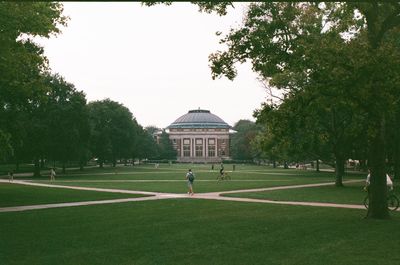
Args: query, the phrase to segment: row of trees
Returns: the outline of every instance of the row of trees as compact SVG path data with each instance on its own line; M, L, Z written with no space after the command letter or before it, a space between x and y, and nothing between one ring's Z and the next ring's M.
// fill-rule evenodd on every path
M118 103L110 100L96 101L88 104L84 93L78 90L58 74L50 74L47 60L43 53L43 49L33 41L33 37L47 37L60 32L60 27L65 26L68 18L62 15L63 8L61 3L38 3L0 2L0 11L0 91L0 162L15 162L17 169L21 161L35 161L35 175L40 175L40 169L45 166L45 161L52 162L51 167L57 161L61 163L64 171L67 161L78 161L81 167L91 158L97 158L101 168L105 162L110 162L115 166L117 160L152 158L154 159L171 158L171 144L163 139L159 146L153 139L151 127L147 130L138 124L129 109Z
M109 99L87 103L84 93L75 89L74 85L67 82L59 75L46 74L42 79L43 85L46 89L42 99L35 104L29 104L29 109L6 109L2 114L1 131L6 132L9 152L4 154L3 158L13 162L17 165L22 161L35 161L35 175L40 175L40 168L44 167L45 161L52 162L51 167L57 161L61 163L64 172L67 161L77 161L82 169L88 160L96 157L101 168L105 162L111 162L115 166L118 160L130 160L148 158L158 159L164 158L162 152L164 145L158 145L150 132L138 124L129 109L120 104Z
M228 49L210 55L211 68L214 78L224 75L230 79L236 78L235 64L250 61L254 70L268 88L279 90L280 100L266 102L255 115L259 124L264 126L264 133L257 139L265 153L271 159L318 159L335 161L337 177L336 184L342 187L343 165L348 158L368 160L368 165L371 169L371 180L369 216L375 218L386 218L388 214L386 202L386 161L392 161L395 166L397 179L399 177L400 157L400 141L397 131L399 126L400 108L400 43L398 38L400 31L400 2L347 2L343 3L321 2L300 3L296 2L267 2L250 4L242 26L237 29L232 29L221 41ZM217 11L222 7L217 5Z

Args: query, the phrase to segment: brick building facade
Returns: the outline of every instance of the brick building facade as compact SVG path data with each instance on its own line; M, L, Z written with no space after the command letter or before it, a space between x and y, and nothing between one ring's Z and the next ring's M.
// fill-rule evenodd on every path
M179 118L166 128L174 148L177 152L177 160L181 162L219 162L223 159L229 159L230 153L230 134L232 133L231 126L215 115L208 110L199 110L191 110L186 114Z

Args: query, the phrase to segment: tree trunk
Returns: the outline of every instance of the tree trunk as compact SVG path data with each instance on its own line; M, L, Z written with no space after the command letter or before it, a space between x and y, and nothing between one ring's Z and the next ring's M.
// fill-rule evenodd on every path
M400 141L397 139L396 138L395 145L396 145L395 148L393 160L394 164L394 178L395 180L399 180L400 178ZM398 139L398 136L397 137Z
M400 180L400 154L396 154L395 160L394 163L394 179L396 180Z
M80 169L80 171L83 171L84 169L84 161L81 159L79 163Z
M64 162L63 160L62 165L62 173L65 174L66 172L65 160Z
M277 161L273 160L273 168L276 168L276 162Z
M34 163L34 175L32 176L36 177L40 177L41 176L40 171L40 162L38 158L35 158Z
M344 159L340 156L336 156L335 174L336 175L335 179L335 183L336 187L343 187L343 183L344 167Z
M318 160L317 158L316 163L316 171L319 172L320 172L319 158Z
M45 168L45 165L44 158L41 158L40 161L40 168L43 169Z
M387 206L387 193L386 178L385 165L384 130L384 119L380 121L375 128L380 128L376 130L375 135L371 137L370 143L369 158L369 165L371 170L371 174L369 190L369 205L367 214L367 218L380 219L386 219L390 217L389 212ZM375 123L371 123L372 127Z

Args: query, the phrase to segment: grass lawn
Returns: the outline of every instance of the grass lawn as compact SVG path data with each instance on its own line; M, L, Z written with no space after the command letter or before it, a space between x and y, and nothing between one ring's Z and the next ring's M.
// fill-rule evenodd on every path
M0 183L0 207L18 206L27 205L45 204L54 203L71 202L86 201L101 200L125 198L143 197L143 195L130 194L112 193L89 191L72 190L68 189L40 187L28 186L4 183Z
M176 181L164 181L160 182L156 181L140 182L122 182L102 181L98 181L94 181L84 182L86 181L78 182L65 182L61 181L52 182L52 184L70 186L92 187L101 188L120 189L131 190L152 191L174 193L187 193L187 188L186 181L182 180ZM194 188L195 193L213 192L246 189L262 188L269 187L293 185L299 184L327 182L326 180L314 179L297 179L267 180L257 180L253 181L249 180L245 181L223 181L219 182L215 180L195 181Z
M100 205L6 213L0 213L0 255L1 264L7 265L18 264L72 264L76 265L107 264L129 265L162 264L239 264L310 265L351 264L374 265L379 264L396 265L400 264L400 253L398 249L400 234L400 216L396 212L391 220L362 220L365 211L344 209L275 205L218 201L174 199L168 200Z
M366 210L360 210L266 204L194 199L169 199L165 200L134 202L0 213L0 265L26 264L121 265L185 264L192 265L214 264L245 265L267 264L280 265L372 265L381 264L400 265L400 254L398 247L400 240L400 212L392 213L391 220L364 220ZM185 193L187 189L184 177L188 167L192 167L197 176L194 187L196 193L328 182L333 181L333 173L318 173L309 171L274 169L264 167L236 165L236 171L231 173L233 181L216 182L215 178L219 171L210 172L209 165L161 165L157 170L153 166L121 167L115 172L110 169L100 170L96 168L64 175L60 174L52 184L150 191ZM133 195L26 186L5 183L0 185L0 207L10 206L134 197L140 197ZM353 183L341 188L331 186L251 193L233 194L229 196L280 200L352 203L361 204L365 193L361 190L363 183ZM350 175L346 179L364 179L365 175ZM33 180L42 183L47 183L49 178L44 177Z
M155 175L158 178L174 178L179 179L185 176L185 174L190 167L195 173L201 177L209 177L215 179L219 173L219 165L216 165L214 170L212 171L210 165L198 164L182 164L166 165L160 164L159 168L156 168L152 165L124 166L119 166L115 168L111 167L106 167L102 168L96 167L87 168L83 171L77 170L68 170L66 174L62 174L61 169L57 169L57 178L72 177L79 179L82 178L91 178L106 175L110 178L129 178L133 177L148 178L154 178ZM330 173L318 172L291 169L273 168L265 166L245 165L236 165L236 170L232 173L232 165L225 165L225 170L235 175L240 174L241 177L246 178L252 178L257 175L262 176L272 176L270 175L283 176L287 175L296 176L310 176L333 175ZM43 170L43 177L38 179L48 179L48 170ZM22 178L32 178L30 177L19 177Z
M218 170L211 171L208 165L164 165L157 169L150 166L124 167L116 169L116 172L108 172L109 168L101 173L98 169L91 169L79 174L72 174L57 176L54 184L90 187L109 188L133 190L155 191L162 192L185 193L187 189L184 179L188 166L192 167L196 175L194 188L196 193L234 190L247 189L312 183L329 182L334 180L332 173L319 173L308 171L274 169L262 166L237 166L237 170L229 173L232 177L232 181L227 181L217 182L216 178L218 174ZM48 178L36 178L32 181L48 183ZM353 178L360 178L359 174L350 177ZM139 180L143 182L133 182Z
M318 202L334 203L355 204L362 204L366 194L363 190L363 183L350 183L352 184L347 184L343 187L339 188L334 186L335 185L330 186L312 187L296 189L278 190L258 192L246 193L241 193L227 194L223 196L236 197L260 199L272 200L281 201L295 201Z
M337 203L348 204L358 204L362 205L367 193L363 189L365 182L361 182L359 183L353 183L345 184L345 186L340 188L333 186L335 185L330 186L312 187L296 189L279 190L258 192L225 194L224 196L233 197L249 198L282 201L292 201L315 202ZM400 190L395 188L394 191L396 195L400 198ZM395 181L395 187L399 184Z

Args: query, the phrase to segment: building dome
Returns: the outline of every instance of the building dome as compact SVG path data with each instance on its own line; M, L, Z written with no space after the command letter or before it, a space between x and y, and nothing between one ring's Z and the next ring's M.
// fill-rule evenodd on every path
M213 114L208 110L203 110L199 109L197 110L191 110L186 114L180 117L167 127L168 129L175 128L232 128L228 124L219 117Z

